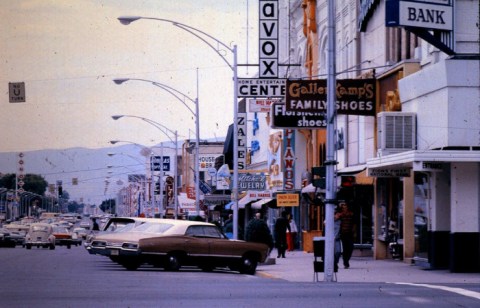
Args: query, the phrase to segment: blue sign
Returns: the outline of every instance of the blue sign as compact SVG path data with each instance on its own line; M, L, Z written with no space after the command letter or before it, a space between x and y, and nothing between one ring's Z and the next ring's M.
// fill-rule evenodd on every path
M204 194L208 194L212 192L212 188L206 183L204 181L200 181L199 184L200 189Z
M163 159L163 170L161 167L160 163L162 160L162 156L152 156L151 155L150 160L151 171L170 171L170 157L168 156L164 156Z

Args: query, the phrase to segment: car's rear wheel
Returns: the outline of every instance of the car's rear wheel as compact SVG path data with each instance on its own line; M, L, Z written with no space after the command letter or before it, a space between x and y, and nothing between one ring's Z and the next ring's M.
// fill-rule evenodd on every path
M52 243L49 247L50 250L54 250L55 249L55 245L53 244Z
M165 269L169 271L177 271L180 269L181 265L180 258L178 254L170 254L168 255L167 256L167 261L166 259Z
M31 249L32 247L32 245L30 244L26 244L25 248L26 246L26 249Z
M240 273L244 274L253 275L254 275L256 270L257 264L258 263L256 259L251 255L247 255L243 257L242 256L240 267Z

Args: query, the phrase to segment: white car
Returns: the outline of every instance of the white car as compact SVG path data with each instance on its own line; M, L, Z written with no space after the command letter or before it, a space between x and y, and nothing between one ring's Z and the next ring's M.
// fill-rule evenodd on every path
M55 237L53 234L53 229L52 225L44 223L35 223L31 224L28 232L25 238L25 245L26 249L30 249L34 246L46 248L48 248L52 250L55 249Z

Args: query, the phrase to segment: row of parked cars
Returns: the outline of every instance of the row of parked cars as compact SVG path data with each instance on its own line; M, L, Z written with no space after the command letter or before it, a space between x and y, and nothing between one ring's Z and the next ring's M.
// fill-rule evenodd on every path
M211 271L217 268L226 268L246 274L254 274L258 264L265 261L269 252L269 248L266 244L229 239L215 224L197 221L152 218L116 217L110 219L99 232L88 237L83 245L90 254L104 256L121 265L128 270L137 270L140 266L148 265L172 271L176 271L185 266L193 266L198 267L205 271Z
M23 219L22 221L7 224L0 228L0 246L7 247L13 247L20 245L30 250L33 247L55 249L56 246L65 246L70 249L73 246L79 246L86 237L88 233L88 229L76 226L75 222L70 222L66 220L61 220L63 217L52 217L41 220L37 220L32 218Z

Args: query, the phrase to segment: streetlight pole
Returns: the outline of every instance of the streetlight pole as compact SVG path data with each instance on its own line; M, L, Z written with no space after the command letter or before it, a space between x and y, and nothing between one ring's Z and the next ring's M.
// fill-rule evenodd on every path
M238 239L238 155L238 125L237 121L238 113L238 106L237 102L238 96L238 81L237 66L238 68L237 59L237 46L230 47L224 43L209 34L191 26L171 20L161 18L157 18L136 16L122 16L117 19L124 25L129 25L130 23L140 19L156 20L157 21L167 22L195 36L209 46L213 51L217 53L233 72L234 88L233 109L234 107L234 117L233 121L234 125L234 160L233 164L234 172L233 177L232 198L234 203L233 210L233 235L234 239ZM220 49L213 45L211 41L214 41L216 44L221 46L232 53L233 57L233 62L231 65L222 53Z
M161 131L169 140L175 144L175 160L174 179L175 177L174 184L174 209L175 207L174 214L174 218L177 219L178 215L178 134L177 130L173 131L164 125L153 120L146 118L138 116L130 115L114 115L111 119L117 120L124 117L136 118L141 120L155 127ZM170 136L166 133L169 132L175 136L175 140L172 140ZM163 161L163 153L161 154L162 158ZM162 163L162 169L163 167L163 162Z
M195 163L194 165L195 169L194 171L195 175L195 187L196 211L199 216L200 189L199 162L199 153L200 131L199 108L199 100L198 71L197 67L197 97L194 99L179 91L174 88L162 83L154 81L144 79L132 78L119 78L112 80L117 84L122 84L128 81L140 81L147 82L162 89L166 91L172 95L180 101L192 114L195 118L196 132L195 149L195 153L194 157ZM171 131L171 130L160 124L152 120L140 117L137 117L153 125L160 125L166 130ZM185 98L191 102L195 105L195 111L192 110L190 106L185 103ZM116 119L117 116L113 116L112 118ZM178 145L175 146L178 148Z

